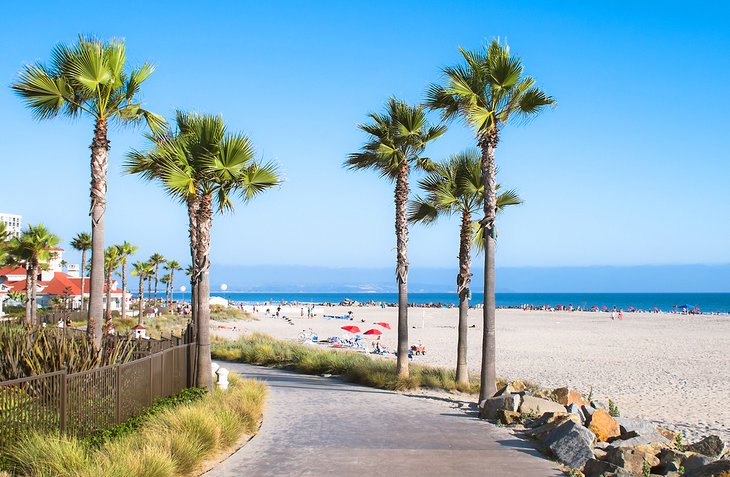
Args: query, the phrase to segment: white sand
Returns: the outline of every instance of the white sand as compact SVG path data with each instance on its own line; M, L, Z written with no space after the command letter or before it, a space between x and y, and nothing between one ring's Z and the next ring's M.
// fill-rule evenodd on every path
M594 398L606 402L610 398L618 404L622 416L646 418L681 431L691 441L700 436L715 432L730 442L730 379L730 316L688 316L668 314L625 314L622 321L612 321L608 313L497 310L497 373L505 378L530 380L549 388L569 386L587 394L592 385ZM354 312L355 321L322 319L321 315L312 319L300 318L299 308L284 310L294 325L281 319L265 318L263 312L259 312L260 321L235 323L239 331L218 328L215 333L233 337L242 330L262 332L279 338L294 339L304 328L311 328L322 337L347 335L339 328L353 323L364 331L375 326L375 321L385 321L393 327L381 337L392 348L396 343L397 313L396 308L362 307L328 307L321 311L329 315L344 315L350 310ZM415 362L446 367L455 366L458 309L410 308L410 344L421 341L429 350L425 356L415 358ZM478 374L481 356L482 310L469 310L469 331L469 369ZM228 327L234 326L228 322L216 324Z

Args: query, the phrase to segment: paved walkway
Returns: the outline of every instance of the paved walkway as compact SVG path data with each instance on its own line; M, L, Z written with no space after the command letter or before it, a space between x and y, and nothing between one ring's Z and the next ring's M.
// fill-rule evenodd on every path
M258 434L240 450L206 474L206 477L273 476L452 476L541 477L562 475L552 462L543 458L527 442L517 439L504 430L480 420L473 414L456 408L454 403L436 397L412 396L344 383L338 380L240 364L229 363L226 367L240 375L265 381L270 389L262 426Z

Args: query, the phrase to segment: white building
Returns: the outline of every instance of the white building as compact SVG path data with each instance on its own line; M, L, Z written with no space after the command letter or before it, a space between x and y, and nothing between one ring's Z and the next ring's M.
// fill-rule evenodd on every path
M0 223L4 223L6 227L7 232L9 233L9 237L19 237L21 233L22 223L22 216L20 215L1 213L0 211Z

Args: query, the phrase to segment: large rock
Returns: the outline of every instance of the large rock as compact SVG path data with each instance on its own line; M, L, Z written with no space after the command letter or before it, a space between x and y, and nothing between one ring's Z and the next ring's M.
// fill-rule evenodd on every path
M543 443L560 462L565 465L574 468L581 468L585 465L587 461L593 458L592 445L595 437L591 431L579 424L571 420L567 420L557 427L545 437Z
M726 477L730 476L730 461L726 460L719 460L690 471L685 470L684 477Z
M657 426L652 423L651 422L639 419L631 419L622 417L618 417L614 419L619 423L621 432L621 437L625 439L642 435L653 434L657 433Z
M683 460L682 465L685 469L685 473L690 474L695 471L713 462L715 459L703 455L697 454L690 454L687 458Z
M527 436L532 437L542 442L553 430L570 420L570 416L566 415L564 416L558 417L554 420L551 421L536 428L531 429L525 433Z
M614 418L610 416L608 412L602 409L597 409L586 423L587 427L594 433L599 441L606 441L621 435L620 427L618 423Z
M572 389L565 387L553 390L552 394L555 398L557 402L565 406L569 406L571 404L576 404L579 406L591 404L584 396L578 392Z
M682 461L687 457L684 453L674 449L665 448L661 450L657 456L660 462L654 470L658 471L658 473L665 474L672 472L678 472L682 465Z
M617 448L610 448L604 460L622 468L629 473L641 475L645 459L652 468L659 465L660 461L651 451L641 448L633 448L619 447Z
M522 397L517 394L509 394L507 395L499 396L487 399L480 403L480 418L485 419L496 419L498 416L498 411L502 410L516 412L520 406Z
M619 472L621 469L617 466L611 463L602 460L598 460L594 458L587 461L585 465L583 470L583 474L587 477L600 477L605 475L611 473Z
M522 402L518 411L524 414L532 414L541 415L547 412L565 412L566 408L562 405L553 401L532 396L525 395L522 399Z
M724 452L725 448L725 444L718 435L710 435L695 443L684 446L686 451L693 452L711 457L720 457Z
M573 403L567 406L567 411L571 414L575 415L579 417L581 423L583 423L587 420L581 409L577 404Z
M520 413L507 410L499 410L497 413L497 418L500 423L506 425L511 425L515 423L520 418Z
M652 434L641 435L627 439L617 440L611 442L618 447L632 447L642 445L658 444L663 445L667 445L671 443L662 435L658 433L650 433Z

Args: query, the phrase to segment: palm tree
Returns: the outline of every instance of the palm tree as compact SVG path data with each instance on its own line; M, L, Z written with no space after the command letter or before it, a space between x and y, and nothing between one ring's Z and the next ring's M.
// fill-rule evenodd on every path
M92 241L90 233L81 232L76 235L70 244L75 250L82 252L81 275L81 311L84 312L85 290L86 262L87 252L91 249Z
M411 166L427 170L431 161L421 156L427 144L442 135L446 131L446 126L429 126L422 106L411 106L392 97L388 100L384 114L370 113L369 117L371 122L357 126L367 133L369 138L360 151L349 155L344 165L350 170L375 169L384 177L395 182L395 225L397 248L397 262L396 275L398 286L398 347L397 372L399 376L407 377L409 373L408 364L408 321L407 275L408 271L407 250L408 233L407 206L409 195L409 186L408 179Z
M105 261L105 274L106 296L106 309L104 327L105 333L108 333L112 326L111 300L112 278L112 273L120 264L121 258L118 246L110 246L105 249L104 257Z
M90 205L92 250L90 282L89 315L87 330L98 350L101 346L103 302L104 266L104 217L106 202L108 153L110 146L107 133L110 122L122 124L145 121L153 133L163 132L166 128L164 118L142 108L137 99L141 84L153 73L154 67L148 63L131 71L125 70L126 58L125 43L120 40L101 41L94 38L81 36L75 44L60 44L53 49L50 63L46 65L40 63L24 66L12 88L23 100L38 119L51 119L61 114L74 118L85 114L94 120L94 132L91 147L91 174Z
M40 224L36 226L30 225L22 232L20 237L12 239L9 246L12 255L16 263L24 262L26 270L26 313L25 320L26 324L35 323L41 325L37 320L37 280L40 270L46 267L51 257L53 248L57 246L60 241L59 237L53 234L44 225Z
M152 273L152 268L148 262L138 261L132 264L132 276L139 276L138 303L138 324L142 324L142 319L144 307L144 281L150 277Z
M138 247L133 245L126 241L120 245L116 245L119 255L119 265L121 269L122 291L121 316L122 321L126 318L126 308L127 302L126 298L127 294L126 279L126 267L128 258L138 251Z
M172 295L174 287L174 275L176 271L183 270L178 261L173 260L169 260L165 266L165 270L170 271L169 293L170 297L169 298L169 303L171 308L172 300Z
M170 289L171 279L171 275L169 274L165 274L160 278L160 282L164 284L165 285L165 289L164 300L166 306L167 306L169 293Z
M154 268L154 279L155 283L154 290L154 298L155 304L158 300L157 295L158 290L159 272L160 265L164 264L167 260L159 253L155 253L150 257L149 262Z
M152 138L151 150L145 152L131 151L127 158L126 171L139 174L146 180L155 180L161 182L165 190L175 199L185 204L188 208L189 230L194 271L192 280L195 299L194 312L198 356L197 385L209 388L212 386L210 368L210 306L209 259L212 221L215 212L233 211L233 196L238 195L245 203L268 189L281 184L276 165L255 161L255 152L249 139L241 133L227 133L221 116L193 114L178 112L176 120L178 130L169 132L164 138Z
M444 120L460 118L473 129L481 154L481 168L484 187L484 216L480 223L484 239L484 327L482 354L480 401L495 394L496 390L495 345L495 319L496 313L495 292L495 222L497 205L495 152L499 139L500 128L512 121L533 117L546 106L555 104L555 100L537 87L534 78L525 75L520 57L510 55L509 47L498 40L494 40L480 51L460 50L466 64L444 68L445 85L430 85L426 104L429 108L439 110Z
M479 150L470 149L453 156L443 163L436 164L432 172L418 183L427 196L423 198L418 197L410 203L409 222L430 224L435 222L439 216L460 214L459 269L456 281L459 298L459 311L456 377L457 384L464 387L468 386L467 347L468 316L471 275L471 244L478 245L481 239L479 228L474 226L473 217L482 207L484 190L481 174L481 162ZM497 201L498 212L507 206L521 204L521 200L515 191L509 190L498 194Z

